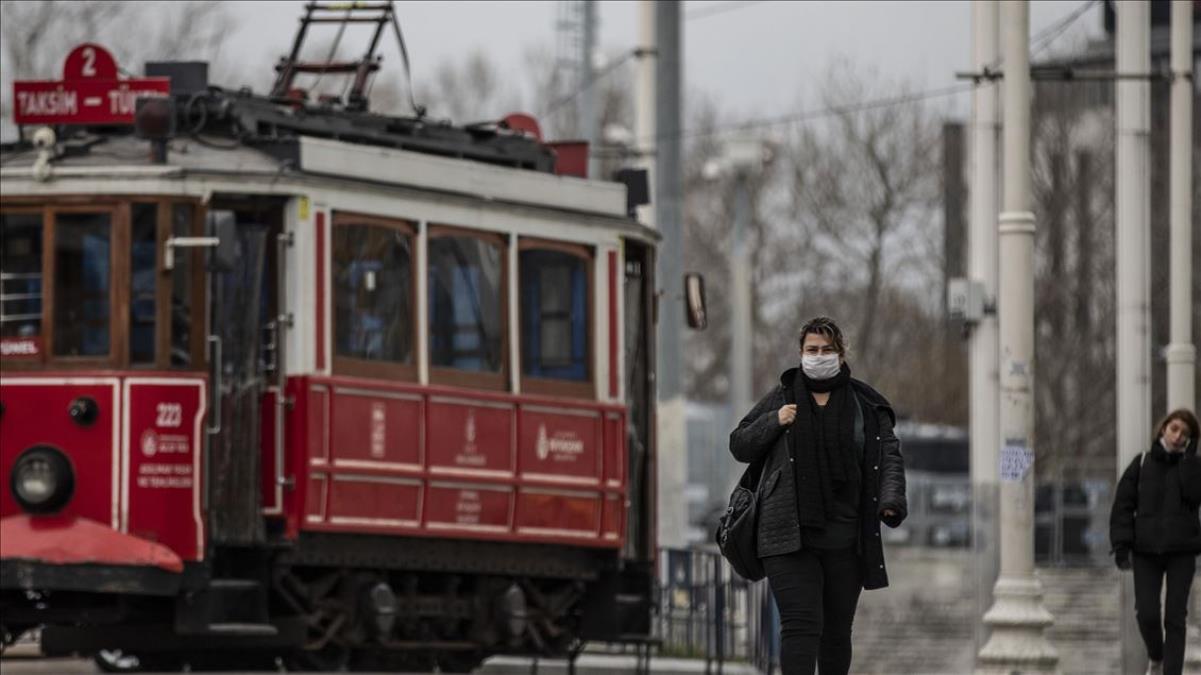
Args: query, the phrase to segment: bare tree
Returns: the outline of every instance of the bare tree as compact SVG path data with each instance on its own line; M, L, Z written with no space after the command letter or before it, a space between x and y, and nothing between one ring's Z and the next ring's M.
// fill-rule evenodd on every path
M1111 475L1116 431L1112 424L1098 423L1097 410L1112 410L1114 400L1114 344L1113 209L1113 135L1112 110L1096 104L1105 94L1097 83L1046 83L1036 87L1033 111L1033 195L1036 220L1035 319L1035 445L1039 448L1037 472L1045 479L1057 480L1064 477L1107 476Z
M948 352L960 346L950 343L941 314L942 272L940 130L938 111L918 101L876 110L855 111L851 104L882 96L905 97L907 87L878 80L844 65L832 70L822 100L827 108L844 111L822 121L793 127L789 140L775 143L779 157L749 180L752 216L748 234L752 260L754 388L759 393L772 386L781 370L796 362L798 329L804 320L820 313L836 317L850 333L854 371L886 391L900 411L926 421L963 424L966 420L966 374L943 366ZM707 176L704 166L722 154L723 128L731 123L712 100L690 97L685 167L685 264L710 278L710 330L688 334L689 367L686 384L690 398L719 401L728 397L728 354L730 349L728 281L733 195L732 178Z
M443 62L436 67L431 83L422 83L416 88L418 100L427 107L430 114L437 118L448 118L457 124L500 119L505 115L520 108L520 93L507 84L510 80L504 76L481 49L470 53L460 62Z
M793 270L802 293L791 317L793 326L812 314L826 313L841 319L851 336L858 372L890 394L900 409L921 413L929 421L951 421L945 413L960 394L962 383L936 381L943 369L916 369L908 366L941 358L947 348L939 312L942 265L938 205L941 197L940 120L935 110L915 97L908 85L884 82L844 64L832 70L823 91L823 105L835 112L831 120L801 127L789 147L792 201L796 226L804 236L807 255L779 247L777 267ZM884 96L906 102L873 109L856 109L855 103Z

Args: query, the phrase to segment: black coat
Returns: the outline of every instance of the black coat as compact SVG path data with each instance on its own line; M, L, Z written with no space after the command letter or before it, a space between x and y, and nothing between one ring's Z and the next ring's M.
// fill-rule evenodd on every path
M777 413L790 397L797 369L793 368L781 374L781 384L768 393L743 419L730 436L730 450L736 460L746 463L761 461L757 537L758 556L763 557L792 553L803 547L792 459L787 438L791 428L780 427ZM894 433L895 415L887 400L867 384L852 378L851 385L863 414L863 455L860 518L860 548L865 590L888 586L880 529L883 509L890 509L897 514L885 522L891 527L898 527L907 515L904 467L899 441Z
M1201 502L1201 462L1192 446L1181 456L1171 457L1158 441L1145 456L1136 457L1126 469L1118 483L1110 519L1110 539L1114 549L1127 548L1140 553L1154 554L1173 553L1201 553L1201 522L1198 515Z

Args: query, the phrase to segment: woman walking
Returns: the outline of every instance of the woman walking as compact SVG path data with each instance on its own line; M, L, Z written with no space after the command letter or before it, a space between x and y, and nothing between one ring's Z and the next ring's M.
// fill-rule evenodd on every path
M895 417L889 402L869 385L851 377L845 340L839 327L830 318L818 317L806 323L799 334L801 366L784 371L778 385L745 416L731 435L730 448L738 462L761 462L757 546L781 619L781 668L784 675L812 675L816 663L822 675L846 675L852 659L851 629L861 589L883 588L888 584L880 535L880 521L897 528L907 515L904 468L900 444L893 431Z
M1150 659L1147 674L1179 675L1183 670L1188 599L1196 567L1196 557L1201 551L1201 525L1198 515L1201 504L1201 461L1197 456L1198 420L1191 411L1180 409L1172 412L1158 425L1150 450L1135 458L1124 472L1118 484L1110 519L1110 537L1116 564L1122 571L1133 568L1137 622ZM1160 594L1166 579L1166 592L1161 620Z

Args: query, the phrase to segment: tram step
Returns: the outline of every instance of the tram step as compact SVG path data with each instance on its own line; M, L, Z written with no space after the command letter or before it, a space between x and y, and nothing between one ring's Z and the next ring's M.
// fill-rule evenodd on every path
M274 625L268 624L232 623L217 623L208 625L208 633L219 635L264 636L273 636L277 635L279 631Z
M252 591L256 592L261 588L261 584L258 580L230 578L216 578L211 581L210 588L228 591Z
M181 597L176 606L176 630L181 634L211 634L215 632L226 632L213 627L232 627L259 626L272 631L251 633L257 635L272 635L274 630L269 623L266 589L256 580L229 578L215 578L205 588Z

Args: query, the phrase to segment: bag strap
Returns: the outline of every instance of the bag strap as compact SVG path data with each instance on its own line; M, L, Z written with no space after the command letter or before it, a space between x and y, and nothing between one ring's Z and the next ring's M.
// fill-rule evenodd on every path
M785 437L785 444L790 458L794 463L796 459L794 439L790 434L795 426L795 420L793 425L784 431ZM784 391L784 395L785 403L791 405L796 404L796 400L795 387L786 387L781 383L781 387ZM799 417L800 412L796 413Z

